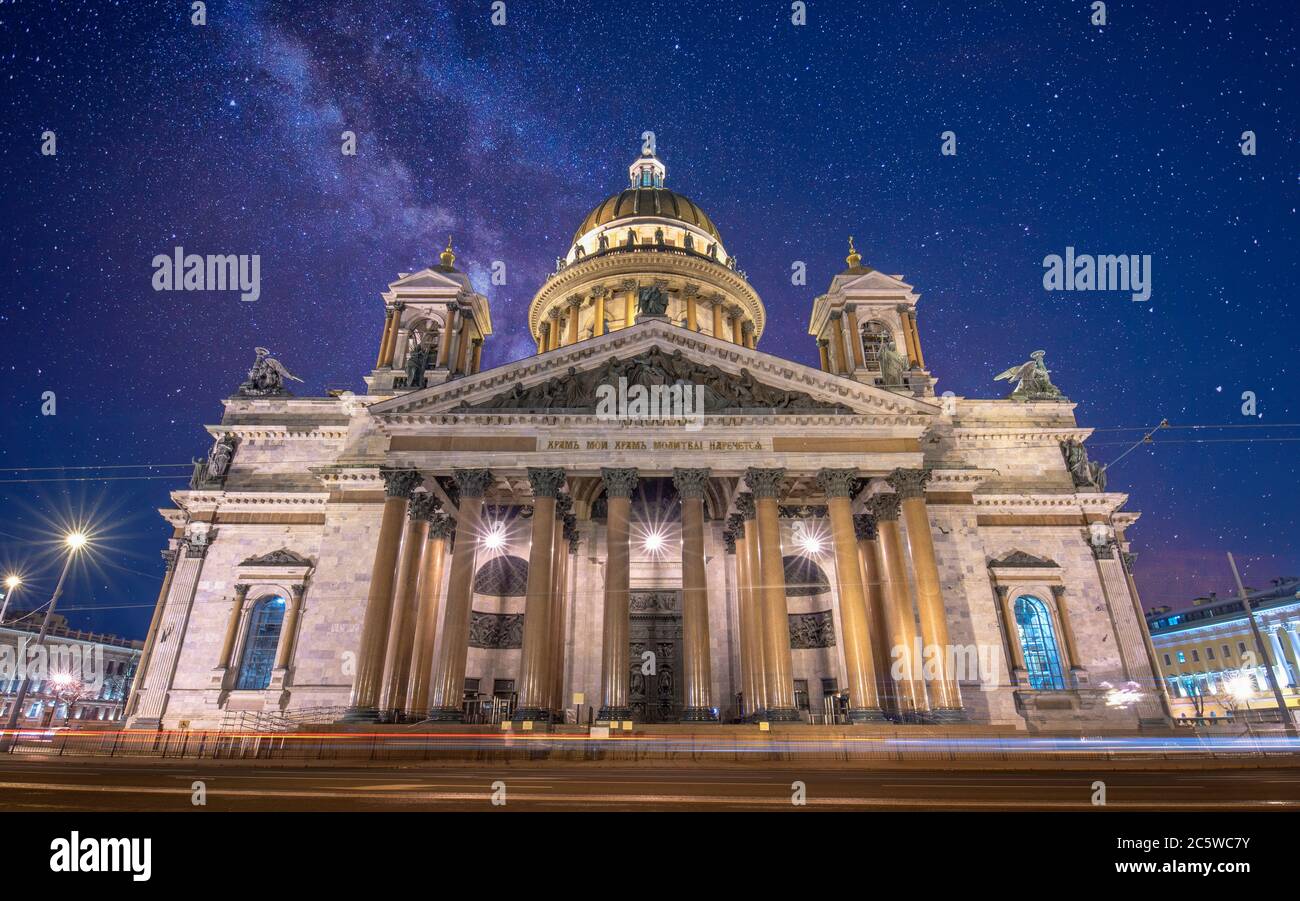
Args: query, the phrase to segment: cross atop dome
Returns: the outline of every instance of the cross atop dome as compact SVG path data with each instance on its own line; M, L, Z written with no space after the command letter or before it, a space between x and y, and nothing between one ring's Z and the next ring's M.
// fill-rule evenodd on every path
M658 160L651 148L647 147L642 150L641 156L630 165L629 170L630 187L635 188L641 187L650 188L662 188L667 169L662 162Z

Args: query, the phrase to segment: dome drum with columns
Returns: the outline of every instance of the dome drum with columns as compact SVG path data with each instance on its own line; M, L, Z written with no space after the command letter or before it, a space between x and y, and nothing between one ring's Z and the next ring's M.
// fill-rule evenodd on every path
M638 292L644 287L659 287L668 294L668 319L688 329L754 348L766 322L762 302L724 247L718 230L706 214L692 201L663 187L667 168L648 150L629 168L630 187L597 205L579 227L569 252L529 305L529 327L541 353L632 325L636 321Z
M1164 715L1164 699L1141 621L1126 532L1138 518L1089 463L1072 402L1046 389L991 398L935 397L930 363L922 356L913 287L864 264L856 248L810 307L809 332L820 351L816 367L759 351L766 311L701 208L664 188L664 163L644 152L631 166L629 188L596 206L528 309L538 354L485 369L481 349L493 331L488 301L456 267L450 241L438 264L400 277L385 291L378 352L364 395L295 396L282 388L227 398L220 422L207 427L215 450L188 489L172 492L168 569L127 711L133 728L219 725L232 712L332 711L341 728L384 721L435 731L443 723L630 721L645 729L661 723L784 723L841 730L947 723L1039 730L1131 728ZM602 407L598 396L617 385L698 392L699 407ZM1112 687L1134 684L1137 702L1110 704ZM268 597L283 618L267 619Z

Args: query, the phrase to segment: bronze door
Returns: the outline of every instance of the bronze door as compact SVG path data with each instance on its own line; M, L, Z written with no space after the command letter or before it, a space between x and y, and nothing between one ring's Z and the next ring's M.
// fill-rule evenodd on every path
M630 659L629 705L633 721L649 723L675 722L679 720L682 703L680 676L681 634L680 591L631 591L630 602Z

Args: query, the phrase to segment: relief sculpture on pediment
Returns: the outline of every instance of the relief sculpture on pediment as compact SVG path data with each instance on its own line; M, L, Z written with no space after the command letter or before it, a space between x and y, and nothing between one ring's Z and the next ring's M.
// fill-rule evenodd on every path
M679 385L703 388L705 412L741 409L767 409L779 411L812 411L851 412L847 406L817 400L807 393L773 387L760 382L745 368L736 376L713 365L702 364L687 358L680 350L667 354L655 346L629 359L611 358L595 369L582 372L571 366L566 373L530 387L517 383L508 390L477 404L463 402L458 410L564 410L576 412L594 412L598 400L597 389L602 385L651 388Z

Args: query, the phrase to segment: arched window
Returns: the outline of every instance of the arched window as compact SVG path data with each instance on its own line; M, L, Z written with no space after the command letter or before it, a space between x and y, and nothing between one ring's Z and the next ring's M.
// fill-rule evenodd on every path
M1030 595L1022 595L1016 599L1014 609L1018 635L1023 651L1030 686L1035 690L1065 690L1065 684L1052 622L1046 606L1041 600Z
M881 349L891 336L889 329L882 322L871 320L864 323L861 328L861 335L864 357L864 363L867 369L874 371L880 371L880 363Z
M257 601L251 612L236 688L240 690L263 690L269 686L286 606L285 598L277 596L268 596Z

